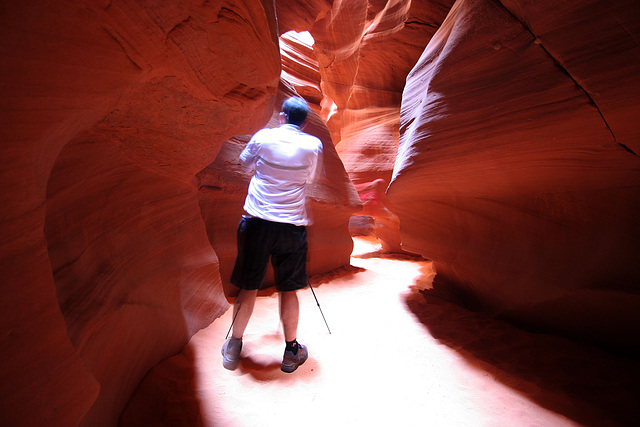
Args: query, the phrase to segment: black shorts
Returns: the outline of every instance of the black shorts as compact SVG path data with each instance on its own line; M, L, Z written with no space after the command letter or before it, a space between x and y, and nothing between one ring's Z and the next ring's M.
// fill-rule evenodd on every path
M241 289L254 290L261 288L267 269L270 257L274 272L275 283L277 291L293 291L306 287L307 236L306 227L269 221L253 217L242 217L237 231L238 252L230 282Z

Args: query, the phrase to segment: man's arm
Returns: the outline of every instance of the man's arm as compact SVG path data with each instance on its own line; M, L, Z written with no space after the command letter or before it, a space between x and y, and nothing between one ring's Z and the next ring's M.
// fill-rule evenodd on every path
M255 134L244 148L239 157L240 161L242 165L248 168L254 166L257 161L258 156L257 153L258 149L258 145L255 139Z
M310 169L309 174L308 183L310 184L314 182L318 182L324 173L323 159L323 155L322 144L320 143L316 160Z

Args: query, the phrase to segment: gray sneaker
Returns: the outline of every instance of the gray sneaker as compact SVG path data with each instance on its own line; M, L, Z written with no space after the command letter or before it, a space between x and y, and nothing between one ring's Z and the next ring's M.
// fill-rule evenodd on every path
M242 338L239 339L232 337L227 340L223 346L221 351L223 358L223 367L229 370L234 370L236 369L240 359L240 355L242 347Z
M296 355L291 351L286 351L285 349L283 360L281 365L281 369L283 372L290 373L294 372L298 366L302 365L308 358L308 352L307 347L303 345L298 343L298 351Z

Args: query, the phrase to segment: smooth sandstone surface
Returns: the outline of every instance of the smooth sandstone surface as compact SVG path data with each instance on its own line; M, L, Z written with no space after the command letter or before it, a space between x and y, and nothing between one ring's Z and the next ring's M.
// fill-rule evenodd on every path
M197 173L213 161L228 138L256 131L270 119L276 101L281 67L273 3L249 0L206 4L187 2L23 2L2 6L3 142L0 155L2 182L0 263L2 282L2 351L0 417L3 425L113 425L145 373L161 360L180 351L194 332L208 325L227 310L217 256L208 239L198 199ZM336 219L336 248L348 255L352 248L347 229L348 214L344 212L342 228ZM339 163L332 172L347 176Z
M314 110L311 126L327 149L326 179L313 188L311 205L318 221L310 234L313 275L349 262L348 218L361 207L351 183L391 182L383 201L401 230L389 239L403 250L431 259L437 275L427 297L442 298L542 331L579 338L615 350L639 351L640 310L640 128L640 5L635 1L572 0L563 2L504 0L275 2L255 0L210 2L178 1L29 0L4 4L0 9L2 116L0 155L0 260L2 337L0 341L0 422L4 425L115 425L134 392L138 403L145 401L143 377L163 360L180 353L195 332L215 322L229 307L222 290L234 256L235 232L248 177L234 162L247 136L267 124L284 96L296 92L308 98ZM429 312L441 306L429 304L418 315L437 322ZM499 370L503 353L492 358ZM309 32L310 38L287 31Z
M640 6L635 2L620 2L612 9L602 2L566 2L557 10L522 2L458 1L408 77L403 96L400 149L388 195L400 219L403 247L435 261L436 287L474 308L530 325L633 351L640 349L639 330L640 288L640 167L637 118L640 112L640 47L638 43Z
M291 53L284 56L283 63L287 66L298 68L301 75L317 62L322 100L321 116L327 121L333 140L351 179L356 183L370 182L376 179L390 180L398 146L400 117L399 108L406 77L432 36L444 19L453 1L409 1L395 0L378 2L356 0L352 1L280 3L276 4L280 31L284 33L289 31L308 32L313 40L313 56L304 49L296 49L298 55L306 59L290 66Z

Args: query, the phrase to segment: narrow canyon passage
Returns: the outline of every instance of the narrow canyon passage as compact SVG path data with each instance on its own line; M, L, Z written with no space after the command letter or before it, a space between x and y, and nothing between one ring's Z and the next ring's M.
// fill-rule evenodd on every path
M599 349L560 338L526 332L482 314L471 312L437 298L423 296L421 290L430 289L434 273L429 261L409 256L384 255L376 241L356 237L350 268L311 279L331 331L330 335L309 289L300 292L301 312L299 340L308 346L311 358L292 375L280 372L283 343L277 312L277 293L260 296L244 339L243 358L236 372L222 368L220 350L231 321L231 309L209 327L196 334L181 354L156 367L123 416L122 425L280 426L291 423L309 426L370 426L374 425L445 426L518 426L631 425L638 417L638 362L611 355Z

